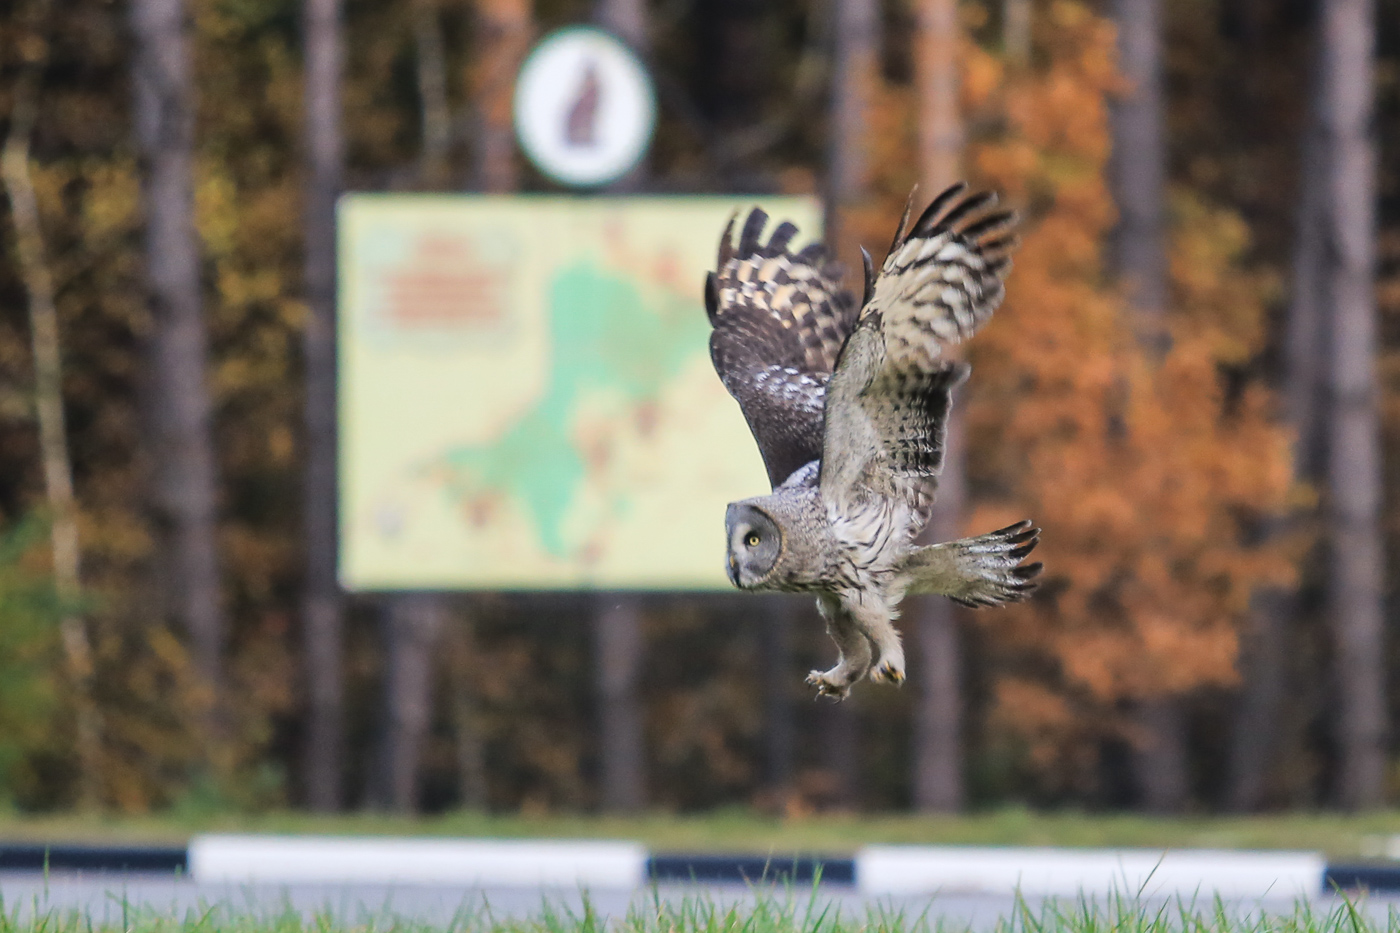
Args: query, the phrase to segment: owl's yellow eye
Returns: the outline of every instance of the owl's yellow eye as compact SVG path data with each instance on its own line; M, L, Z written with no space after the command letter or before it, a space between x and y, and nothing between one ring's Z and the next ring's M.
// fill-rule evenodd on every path
M758 546L760 542L760 537L755 533L752 532L745 538L745 544L751 548Z

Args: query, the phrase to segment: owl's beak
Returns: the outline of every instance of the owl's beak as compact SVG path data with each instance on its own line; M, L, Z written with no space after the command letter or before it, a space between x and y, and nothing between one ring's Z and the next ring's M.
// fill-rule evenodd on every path
M737 588L742 588L739 579L739 568L735 556L730 552L727 561L727 574L732 584Z

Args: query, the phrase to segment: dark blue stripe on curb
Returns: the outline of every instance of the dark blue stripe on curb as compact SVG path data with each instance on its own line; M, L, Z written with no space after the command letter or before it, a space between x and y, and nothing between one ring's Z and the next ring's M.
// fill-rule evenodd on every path
M187 851L185 847L118 847L0 843L0 870L13 871L90 871L184 873L187 868Z
M819 876L822 883L849 885L855 884L855 862L848 858L793 858L749 856L695 855L655 855L648 859L648 877L653 882L689 882L749 884L756 883L781 883L812 884Z
M1324 874L1324 890L1329 892L1335 889L1349 890L1364 889L1376 892L1393 892L1400 891L1400 865L1368 864L1355 864L1327 865Z

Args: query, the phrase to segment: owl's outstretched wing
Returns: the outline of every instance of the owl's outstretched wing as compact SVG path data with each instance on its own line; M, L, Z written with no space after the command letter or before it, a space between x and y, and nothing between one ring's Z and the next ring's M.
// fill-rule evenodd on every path
M713 328L710 341L712 361L723 383L738 402L757 443L773 487L822 454L823 410L827 384L842 348L856 323L857 307L851 295L840 288L838 271L818 244L794 253L788 248L798 231L790 222L778 225L765 244L760 240L768 219L764 211L754 208L745 221L735 244L732 219L721 240L716 271L707 277L704 302Z
M926 520L944 457L946 426L953 390L970 372L968 365L941 359L944 347L966 339L988 320L1000 302L1015 240L1010 231L1016 219L1010 212L994 211L994 194L964 194L966 186L956 185L938 196L906 234L907 212L878 276L867 287L867 299L828 386L820 487L824 499L843 508L873 497L904 504L908 532L914 535Z

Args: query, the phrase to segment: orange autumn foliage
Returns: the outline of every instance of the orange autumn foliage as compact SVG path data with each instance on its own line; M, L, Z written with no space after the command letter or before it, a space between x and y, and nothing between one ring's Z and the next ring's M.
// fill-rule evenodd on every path
M1107 103L1118 86L1112 25L1075 0L1056 0L1038 25L1036 64L1013 72L992 54L969 43L964 47L963 98L971 132L964 168L973 182L996 190L1023 213L1022 239L1002 310L967 349L975 372L961 399L967 420L974 505L967 531L976 533L1031 515L1045 530L1038 555L1048 566L1043 590L1027 604L974 616L996 655L996 721L1028 740L1033 760L1045 763L1068 749L1065 739L1121 726L1115 715L1125 701L1235 682L1237 638L1256 588L1292 579L1287 553L1250 543L1251 524L1281 509L1292 485L1287 433L1274 421L1271 394L1238 371L1261 351L1268 280L1240 264L1248 239L1239 217L1184 194L1173 197L1169 255L1173 290L1170 350L1159 361L1135 339L1132 311L1108 273L1103 257L1115 216L1105 172L1111 146ZM886 89L872 117L873 137L882 141L873 197L847 224L865 243L880 243L879 226L899 211L915 172L909 90Z

